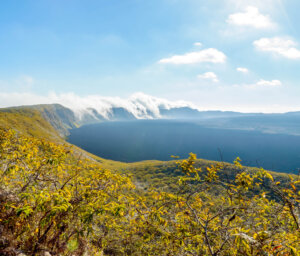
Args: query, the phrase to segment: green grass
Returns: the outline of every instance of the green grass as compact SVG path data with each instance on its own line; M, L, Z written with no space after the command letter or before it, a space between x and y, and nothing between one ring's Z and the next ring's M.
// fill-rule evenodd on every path
M39 111L34 109L24 108L10 108L6 109L0 109L0 126L4 128L11 128L22 134L39 138L47 139L53 141L57 141L61 142L63 140L59 134L49 122L44 119Z

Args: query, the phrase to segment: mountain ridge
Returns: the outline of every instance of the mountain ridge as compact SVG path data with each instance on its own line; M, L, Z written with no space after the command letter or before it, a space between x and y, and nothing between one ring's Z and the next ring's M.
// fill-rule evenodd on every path
M174 119L191 120L202 124L207 127L216 128L220 127L230 129L252 130L255 129L269 133L281 133L287 132L293 135L300 135L300 111L281 113L245 113L230 111L203 111L187 106L175 106L171 107L161 106L156 110L144 108L143 111L144 115L138 116L132 111L124 107L110 107L105 114L95 108L77 109L73 109L57 103L52 104L44 104L20 106L5 108L1 108L0 112L5 113L14 113L25 114L24 110L35 111L39 112L44 119L49 122L54 129L58 132L61 137L65 137L69 135L69 130L85 125L90 124L109 121L126 121L142 119Z

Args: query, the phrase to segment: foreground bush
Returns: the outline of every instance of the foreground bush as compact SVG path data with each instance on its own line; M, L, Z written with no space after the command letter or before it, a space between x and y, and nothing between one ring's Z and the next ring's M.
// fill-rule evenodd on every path
M134 187L128 179L112 173L86 160L75 159L65 147L41 140L26 137L18 136L11 130L1 130L0 139L0 220L0 231L1 238L0 245L1 255L17 253L17 250L22 251L29 255L36 255L46 251L54 254L59 253L66 254L70 252L81 254L86 250L93 250L92 246L86 242L91 241L95 236L99 237L111 228L116 229L118 217L123 215L128 203L126 193Z

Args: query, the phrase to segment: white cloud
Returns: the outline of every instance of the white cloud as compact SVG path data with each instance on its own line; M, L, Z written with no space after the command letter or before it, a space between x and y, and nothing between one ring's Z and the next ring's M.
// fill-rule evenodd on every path
M298 45L292 40L279 37L276 37L272 38L262 38L253 42L254 46L259 50L262 51L271 52L280 55L289 59L300 59L300 50L299 50L294 46Z
M236 68L237 71L243 73L247 73L250 71L246 68L243 67L240 67Z
M274 28L276 24L272 22L269 16L261 14L258 9L257 7L251 6L247 6L244 12L235 13L228 16L227 23L238 26L242 26L251 27L258 29Z
M190 52L183 55L175 55L169 58L165 58L160 60L159 63L166 64L192 64L204 62L217 63L224 63L226 60L226 55L222 52L216 49L212 48L208 48L200 51Z
M214 82L218 82L219 80L217 76L214 72L206 72L206 73L198 75L197 77L200 79L203 79L210 80Z
M246 84L238 85L234 85L234 87L237 87L249 89L261 89L276 88L280 88L282 86L282 82L279 80L273 79L275 80L268 80L260 79L260 80L253 84Z
M260 79L262 80L260 80L255 84L258 86L273 87L277 87L282 85L282 82L278 80L269 80L271 81Z
M202 45L202 43L200 42L195 42L194 45L195 46L201 47Z

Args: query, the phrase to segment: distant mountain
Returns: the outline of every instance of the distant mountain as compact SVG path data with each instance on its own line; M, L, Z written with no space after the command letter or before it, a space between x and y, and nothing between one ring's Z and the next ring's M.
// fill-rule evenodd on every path
M137 105L133 109L122 107L112 107L106 110L106 114L93 108L82 109L81 111L74 110L75 115L77 112L80 120L81 119L83 124L90 123L107 120L120 121L124 121L140 119L199 119L218 118L241 117L239 116L251 115L237 112L225 111L200 111L197 109L188 106L182 107L172 107L166 108L163 106L157 108L154 112L152 108L146 109L148 108L139 109Z
M75 128L79 126L78 124L78 120L77 120L73 111L61 105L57 104L51 104L47 105L37 105L32 107L32 108L37 109L48 122L58 131L63 135L68 134L69 129Z
M261 132L273 134L279 134L300 135L300 112L288 112L290 113L278 114L260 114L262 113L254 114L243 114L239 116L223 117L209 119L203 120L198 120L198 123L211 128L223 128L227 129L250 130L261 131Z
M0 112L24 114L28 110L39 112L44 119L49 122L56 131L63 137L69 135L69 130L78 127L85 125L109 121L126 121L142 119L162 119L189 120L209 128L219 128L245 130L254 130L269 133L280 133L285 134L300 135L300 112L290 112L282 114L245 113L226 111L200 111L194 108L187 106L180 107L176 106L168 106L161 104L158 108L154 108L152 104L144 104L142 108L139 102L129 107L114 107L106 108L105 111L94 108L71 109L59 104L49 104L15 107L0 109Z
M174 108L166 109L162 108L160 109L160 113L162 118L173 119L197 119L218 118L222 117L223 118L232 117L236 117L245 115L245 114L237 112L225 111L199 111L199 110L188 107L178 107Z
M124 108L118 107L116 107L111 109L111 113L109 113L109 120L117 121L121 121L136 120L137 118L131 113L126 109Z

